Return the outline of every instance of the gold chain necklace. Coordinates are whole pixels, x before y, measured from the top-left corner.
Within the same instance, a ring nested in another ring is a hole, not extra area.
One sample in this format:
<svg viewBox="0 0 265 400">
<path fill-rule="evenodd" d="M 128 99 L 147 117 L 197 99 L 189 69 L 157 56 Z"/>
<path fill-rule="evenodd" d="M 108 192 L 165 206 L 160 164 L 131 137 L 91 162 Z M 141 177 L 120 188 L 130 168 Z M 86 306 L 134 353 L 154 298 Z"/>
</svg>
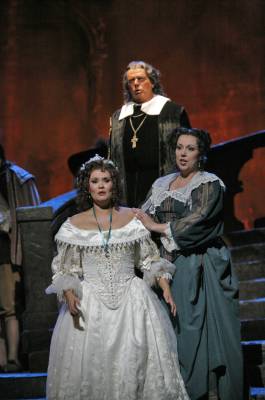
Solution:
<svg viewBox="0 0 265 400">
<path fill-rule="evenodd" d="M 138 118 L 144 115 L 146 113 L 141 113 L 137 115 L 133 115 L 130 117 L 134 118 Z"/>
<path fill-rule="evenodd" d="M 132 145 L 132 149 L 135 149 L 137 145 L 138 140 L 137 133 L 139 131 L 147 117 L 147 115 L 145 115 L 145 116 L 137 128 L 138 129 L 135 129 L 132 122 L 132 118 L 131 117 L 129 118 L 130 124 L 131 127 L 133 132 L 133 136 L 131 140 Z"/>
</svg>

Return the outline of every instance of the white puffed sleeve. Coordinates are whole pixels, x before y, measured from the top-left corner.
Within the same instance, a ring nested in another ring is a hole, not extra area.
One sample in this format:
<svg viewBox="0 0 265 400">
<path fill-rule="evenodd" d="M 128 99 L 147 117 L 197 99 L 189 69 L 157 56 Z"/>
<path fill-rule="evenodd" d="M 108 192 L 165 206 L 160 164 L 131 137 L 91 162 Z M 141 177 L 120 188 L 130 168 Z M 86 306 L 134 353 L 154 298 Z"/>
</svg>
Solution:
<svg viewBox="0 0 265 400">
<path fill-rule="evenodd" d="M 154 243 L 150 236 L 147 236 L 138 243 L 139 247 L 139 252 L 138 263 L 137 267 L 143 272 L 143 279 L 147 282 L 150 287 L 156 285 L 157 279 L 163 277 L 171 280 L 174 274 L 175 270 L 175 265 L 171 263 L 167 260 L 160 257 L 159 251 L 155 243 Z"/>
<path fill-rule="evenodd" d="M 54 258 L 51 266 L 53 274 L 52 279 L 52 283 L 46 290 L 46 294 L 56 293 L 60 302 L 64 300 L 64 291 L 71 289 L 73 290 L 76 296 L 80 299 L 82 298 L 82 289 L 81 280 L 83 276 L 82 265 L 82 252 L 80 247 L 72 244 L 61 242 L 57 242 L 57 248 L 58 254 Z"/>
</svg>

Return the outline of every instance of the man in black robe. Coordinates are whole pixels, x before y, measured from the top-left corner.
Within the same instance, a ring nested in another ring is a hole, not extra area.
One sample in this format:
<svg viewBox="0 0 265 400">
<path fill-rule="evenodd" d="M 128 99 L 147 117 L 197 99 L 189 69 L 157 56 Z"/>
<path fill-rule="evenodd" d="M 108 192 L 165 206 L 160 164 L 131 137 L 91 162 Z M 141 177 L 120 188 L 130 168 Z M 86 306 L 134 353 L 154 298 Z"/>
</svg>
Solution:
<svg viewBox="0 0 265 400">
<path fill-rule="evenodd" d="M 112 115 L 110 135 L 110 157 L 116 164 L 120 170 L 122 182 L 122 202 L 130 206 L 139 206 L 144 200 L 149 189 L 156 178 L 172 171 L 175 157 L 167 143 L 169 134 L 178 126 L 190 127 L 189 118 L 183 106 L 178 105 L 165 96 L 159 80 L 160 73 L 152 66 L 142 61 L 132 61 L 128 66 L 124 75 L 123 81 L 125 104 Z"/>
</svg>

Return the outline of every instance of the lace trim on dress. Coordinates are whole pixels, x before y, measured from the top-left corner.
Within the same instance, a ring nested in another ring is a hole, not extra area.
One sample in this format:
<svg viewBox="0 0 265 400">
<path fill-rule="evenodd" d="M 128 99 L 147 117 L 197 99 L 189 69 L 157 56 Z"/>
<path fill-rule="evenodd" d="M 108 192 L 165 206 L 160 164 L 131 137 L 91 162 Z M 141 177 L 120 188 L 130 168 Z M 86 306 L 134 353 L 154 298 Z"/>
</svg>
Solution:
<svg viewBox="0 0 265 400">
<path fill-rule="evenodd" d="M 191 210 L 192 206 L 192 199 L 191 194 L 193 190 L 198 188 L 202 184 L 210 182 L 219 181 L 221 186 L 225 191 L 225 186 L 222 180 L 214 174 L 204 171 L 200 171 L 195 174 L 191 180 L 185 187 L 174 190 L 169 190 L 170 184 L 178 175 L 178 173 L 169 174 L 156 180 L 153 185 L 152 190 L 152 194 L 148 200 L 142 205 L 142 209 L 149 212 L 150 214 L 154 214 L 156 210 L 166 198 L 170 197 L 186 205 L 187 204 Z"/>
<path fill-rule="evenodd" d="M 57 294 L 57 295 L 59 302 L 63 302 L 65 301 L 64 292 L 68 290 L 73 290 L 74 294 L 80 299 L 82 299 L 82 288 L 81 284 L 80 279 L 75 276 L 71 275 L 65 275 L 59 274 L 53 279 L 53 283 L 45 289 L 46 294 Z"/>
<path fill-rule="evenodd" d="M 100 235 L 98 231 L 90 230 L 86 230 L 80 229 L 71 224 L 69 218 L 62 226 L 59 231 L 55 237 L 55 240 L 59 246 L 66 246 L 64 245 L 72 246 L 76 246 L 81 249 L 84 248 L 92 251 L 96 251 L 102 248 L 102 240 Z M 121 249 L 132 245 L 137 242 L 141 242 L 150 236 L 150 232 L 146 229 L 140 221 L 135 218 L 133 218 L 130 222 L 123 227 L 118 229 L 112 230 L 112 234 L 108 244 L 109 248 L 117 248 Z"/>
<path fill-rule="evenodd" d="M 162 277 L 171 280 L 175 272 L 175 265 L 165 259 L 161 258 L 159 260 L 155 261 L 153 261 L 150 270 L 144 270 L 144 274 L 143 278 L 146 283 L 151 287 L 152 286 L 156 286 L 157 284 L 157 278 L 161 278 Z"/>
<path fill-rule="evenodd" d="M 93 244 L 89 243 L 76 244 L 76 241 L 72 241 L 72 242 L 68 240 L 66 241 L 60 240 L 58 238 L 54 239 L 56 240 L 57 246 L 64 248 L 75 248 L 78 250 L 83 250 L 88 251 L 91 253 L 95 253 L 102 252 L 102 247 L 103 247 L 102 243 L 97 243 Z M 108 246 L 110 250 L 119 250 L 127 248 L 134 246 L 135 243 L 139 243 L 141 244 L 148 238 L 149 234 L 147 234 L 141 238 L 133 238 L 129 241 L 128 239 L 126 242 L 123 241 L 112 243 L 109 242 Z"/>
<path fill-rule="evenodd" d="M 80 280 L 83 278 L 83 271 L 81 265 L 81 253 L 80 249 L 75 248 L 68 245 L 58 245 L 58 253 L 54 258 L 52 262 L 52 273 L 53 271 L 52 283 L 46 290 L 46 294 L 56 293 L 60 302 L 65 301 L 64 294 L 65 290 L 72 289 L 77 297 L 81 299 L 82 297 L 82 289 Z"/>
<path fill-rule="evenodd" d="M 158 249 L 155 243 L 151 239 L 151 237 L 148 237 L 141 246 L 140 251 L 140 255 L 139 266 L 138 266 L 143 273 L 143 278 L 149 286 L 155 286 L 157 283 L 157 278 L 164 277 L 171 281 L 175 271 L 175 265 L 171 263 L 167 260 L 161 257 Z"/>
</svg>

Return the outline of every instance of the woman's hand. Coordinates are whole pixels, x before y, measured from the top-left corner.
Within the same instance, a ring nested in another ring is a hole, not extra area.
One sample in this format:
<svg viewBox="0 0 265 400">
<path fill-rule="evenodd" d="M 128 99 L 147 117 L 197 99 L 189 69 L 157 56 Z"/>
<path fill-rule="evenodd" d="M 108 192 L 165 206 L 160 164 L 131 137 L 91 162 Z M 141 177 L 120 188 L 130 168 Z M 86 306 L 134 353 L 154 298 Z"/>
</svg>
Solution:
<svg viewBox="0 0 265 400">
<path fill-rule="evenodd" d="M 153 231 L 154 229 L 155 223 L 151 217 L 147 214 L 142 211 L 141 209 L 133 208 L 132 210 L 135 214 L 136 218 L 140 220 L 143 224 L 149 231 Z"/>
<path fill-rule="evenodd" d="M 163 291 L 163 296 L 166 302 L 170 307 L 171 312 L 175 318 L 176 314 L 177 308 L 172 296 L 172 295 L 168 280 L 165 278 L 161 277 L 158 279 L 158 283 L 161 288 Z"/>
<path fill-rule="evenodd" d="M 166 302 L 170 307 L 171 312 L 174 317 L 176 316 L 176 314 L 177 308 L 172 296 L 170 288 L 163 290 L 163 296 Z"/>
<path fill-rule="evenodd" d="M 136 208 L 133 208 L 132 210 L 135 214 L 136 218 L 140 220 L 145 227 L 150 231 L 152 231 L 160 233 L 164 233 L 165 229 L 167 228 L 167 224 L 161 224 L 157 223 L 147 214 L 140 209 Z"/>
<path fill-rule="evenodd" d="M 79 314 L 80 301 L 78 297 L 76 296 L 75 295 L 71 289 L 67 290 L 64 293 L 65 298 L 70 312 L 72 316 Z"/>
</svg>

